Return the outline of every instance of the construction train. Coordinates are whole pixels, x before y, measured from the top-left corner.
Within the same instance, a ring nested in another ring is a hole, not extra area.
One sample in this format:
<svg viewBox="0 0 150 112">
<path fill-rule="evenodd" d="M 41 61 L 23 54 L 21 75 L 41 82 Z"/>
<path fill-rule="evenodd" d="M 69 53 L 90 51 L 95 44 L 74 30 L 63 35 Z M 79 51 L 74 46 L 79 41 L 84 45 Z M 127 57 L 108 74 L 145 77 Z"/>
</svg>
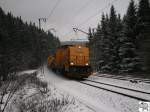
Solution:
<svg viewBox="0 0 150 112">
<path fill-rule="evenodd" d="M 85 78 L 92 74 L 92 69 L 89 63 L 89 48 L 85 46 L 78 44 L 74 44 L 76 45 L 60 45 L 62 46 L 58 48 L 55 53 L 54 56 L 49 56 L 48 59 L 48 67 L 53 70 L 51 71 L 58 72 L 61 74 L 70 78 Z"/>
</svg>

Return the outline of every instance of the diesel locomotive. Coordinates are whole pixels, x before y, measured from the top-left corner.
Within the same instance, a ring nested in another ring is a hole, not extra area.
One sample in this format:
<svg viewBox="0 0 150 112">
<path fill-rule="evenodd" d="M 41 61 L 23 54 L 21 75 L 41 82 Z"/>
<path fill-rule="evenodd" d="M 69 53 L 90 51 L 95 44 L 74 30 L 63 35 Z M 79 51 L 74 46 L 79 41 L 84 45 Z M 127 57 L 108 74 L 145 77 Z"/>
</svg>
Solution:
<svg viewBox="0 0 150 112">
<path fill-rule="evenodd" d="M 49 56 L 48 59 L 48 67 L 54 71 L 54 72 L 58 72 L 70 78 L 85 78 L 92 74 L 92 69 L 89 63 L 89 48 L 85 46 L 77 44 L 73 45 L 63 45 L 57 49 L 54 55 L 55 56 Z"/>
</svg>

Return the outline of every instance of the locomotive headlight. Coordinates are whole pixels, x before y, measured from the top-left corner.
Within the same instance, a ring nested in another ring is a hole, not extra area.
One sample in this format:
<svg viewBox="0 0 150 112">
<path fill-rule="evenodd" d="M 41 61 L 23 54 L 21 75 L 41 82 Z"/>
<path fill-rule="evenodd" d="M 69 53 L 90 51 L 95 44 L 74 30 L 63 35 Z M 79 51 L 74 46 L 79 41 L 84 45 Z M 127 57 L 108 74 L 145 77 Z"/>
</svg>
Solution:
<svg viewBox="0 0 150 112">
<path fill-rule="evenodd" d="M 87 66 L 90 64 L 88 63 L 84 64 Z"/>
<path fill-rule="evenodd" d="M 70 65 L 74 65 L 73 61 L 72 63 L 71 61 Z"/>
<path fill-rule="evenodd" d="M 81 48 L 81 46 L 78 47 Z"/>
</svg>

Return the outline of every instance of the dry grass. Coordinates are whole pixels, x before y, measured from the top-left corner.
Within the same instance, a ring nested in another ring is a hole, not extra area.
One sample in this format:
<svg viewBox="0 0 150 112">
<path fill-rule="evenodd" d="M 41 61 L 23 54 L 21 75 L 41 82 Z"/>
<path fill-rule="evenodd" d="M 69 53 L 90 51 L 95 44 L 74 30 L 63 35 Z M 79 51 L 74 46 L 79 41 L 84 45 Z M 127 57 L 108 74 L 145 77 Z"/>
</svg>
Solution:
<svg viewBox="0 0 150 112">
<path fill-rule="evenodd" d="M 16 112 L 16 110 L 19 112 L 62 112 L 66 111 L 64 110 L 66 106 L 74 103 L 74 100 L 70 98 L 68 97 L 70 96 L 63 96 L 58 98 L 55 96 L 54 98 L 52 94 L 53 90 L 48 90 L 48 86 L 47 82 L 42 81 L 38 78 L 37 77 L 37 72 L 30 74 L 24 74 L 19 76 L 15 76 L 10 82 L 11 83 L 5 82 L 6 83 L 3 87 L 2 86 L 0 91 L 5 90 L 5 95 L 3 96 L 7 95 L 12 91 L 10 95 L 9 99 L 7 102 L 3 102 L 7 105 L 5 105 L 5 109 L 2 110 L 4 111 L 0 111 L 1 112 L 5 112 L 6 109 L 6 112 Z M 31 95 L 29 91 L 34 89 L 35 91 L 32 93 L 31 91 Z"/>
</svg>

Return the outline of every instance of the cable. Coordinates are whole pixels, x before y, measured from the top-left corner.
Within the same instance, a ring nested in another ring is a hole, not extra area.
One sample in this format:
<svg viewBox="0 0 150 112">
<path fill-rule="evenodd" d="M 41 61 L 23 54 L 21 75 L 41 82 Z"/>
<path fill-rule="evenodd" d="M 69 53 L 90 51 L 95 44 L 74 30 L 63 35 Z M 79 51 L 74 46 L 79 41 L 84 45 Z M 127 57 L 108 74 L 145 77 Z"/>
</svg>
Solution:
<svg viewBox="0 0 150 112">
<path fill-rule="evenodd" d="M 106 8 L 110 6 L 115 2 L 118 0 L 114 0 L 111 2 L 107 4 L 109 5 L 107 5 L 100 10 L 96 13 L 93 15 L 89 17 L 84 21 L 78 25 L 76 26 L 80 27 L 81 26 L 88 21 L 92 19 L 91 18 L 95 17 L 96 16 L 100 13 Z"/>
<path fill-rule="evenodd" d="M 56 4 L 55 4 L 50 13 L 48 17 L 46 18 L 47 20 L 48 21 L 51 17 L 53 13 L 59 4 L 61 0 L 57 0 Z"/>
<path fill-rule="evenodd" d="M 47 19 L 49 19 L 52 15 L 54 11 L 57 7 L 59 4 L 61 0 L 57 0 L 56 4 L 55 4 L 50 13 L 50 14 Z"/>
<path fill-rule="evenodd" d="M 80 13 L 82 9 L 83 10 L 86 6 L 87 8 L 88 4 L 92 1 L 90 0 L 89 0 L 76 12 L 77 14 L 72 18 L 76 18 Z M 55 5 L 51 11 L 50 15 L 47 17 L 50 18 L 51 17 L 54 11 L 60 2 L 62 0 L 57 0 L 56 4 Z M 68 32 L 71 33 L 73 31 Z"/>
<path fill-rule="evenodd" d="M 77 13 L 76 16 L 72 17 L 75 18 L 82 12 L 80 11 L 87 7 L 90 2 L 92 2 L 92 0 L 88 0 L 76 13 Z"/>
<path fill-rule="evenodd" d="M 107 4 L 109 5 L 107 5 L 101 9 L 96 13 L 93 15 L 89 17 L 81 23 L 78 25 L 76 26 L 80 27 L 88 21 L 92 19 L 92 18 L 96 16 L 106 8 L 110 6 L 115 2 L 119 0 L 114 0 L 111 2 Z M 64 35 L 62 36 L 65 36 L 71 33 L 72 32 L 74 32 L 72 30 L 70 31 Z"/>
<path fill-rule="evenodd" d="M 75 18 L 82 12 L 80 11 L 87 7 L 90 2 L 92 2 L 92 0 L 88 0 L 78 11 L 77 9 L 76 15 L 71 18 Z M 64 35 L 62 36 L 65 36 L 71 33 L 73 31 L 70 31 Z"/>
</svg>

